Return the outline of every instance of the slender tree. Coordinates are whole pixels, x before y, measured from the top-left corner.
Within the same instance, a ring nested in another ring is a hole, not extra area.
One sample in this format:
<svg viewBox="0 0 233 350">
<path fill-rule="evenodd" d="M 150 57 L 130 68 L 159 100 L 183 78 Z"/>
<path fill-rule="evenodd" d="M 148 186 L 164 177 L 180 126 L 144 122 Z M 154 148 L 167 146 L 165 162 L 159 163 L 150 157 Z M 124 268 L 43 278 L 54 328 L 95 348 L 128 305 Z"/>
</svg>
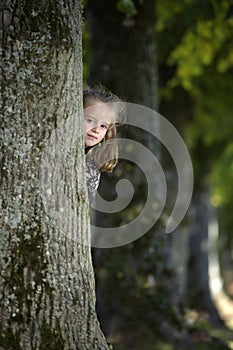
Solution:
<svg viewBox="0 0 233 350">
<path fill-rule="evenodd" d="M 81 2 L 77 0 L 55 1 L 43 1 L 9 0 L 0 2 L 1 18 L 1 125 L 0 142 L 1 148 L 0 163 L 1 208 L 0 225 L 1 229 L 0 240 L 0 348 L 18 350 L 41 349 L 105 349 L 109 348 L 101 332 L 95 311 L 95 291 L 89 241 L 89 225 L 88 208 L 85 184 L 85 170 L 82 131 L 82 65 L 81 34 Z"/>
</svg>

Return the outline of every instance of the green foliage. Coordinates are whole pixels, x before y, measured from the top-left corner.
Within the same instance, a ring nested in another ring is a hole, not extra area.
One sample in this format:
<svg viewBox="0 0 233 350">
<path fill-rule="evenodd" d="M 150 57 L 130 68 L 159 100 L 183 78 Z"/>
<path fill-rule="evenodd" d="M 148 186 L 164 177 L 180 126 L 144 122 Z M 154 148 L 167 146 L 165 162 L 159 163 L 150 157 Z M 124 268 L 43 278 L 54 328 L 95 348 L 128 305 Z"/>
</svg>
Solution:
<svg viewBox="0 0 233 350">
<path fill-rule="evenodd" d="M 117 8 L 120 12 L 124 13 L 129 17 L 131 17 L 137 14 L 138 12 L 135 6 L 135 4 L 133 0 L 119 0 L 117 3 Z"/>
<path fill-rule="evenodd" d="M 233 48 L 231 44 L 231 40 L 233 33 L 233 17 L 229 15 L 231 1 L 206 1 L 206 12 L 208 16 L 203 14 L 201 7 L 200 12 L 194 18 L 190 18 L 191 22 L 188 26 L 185 20 L 183 19 L 184 31 L 179 43 L 171 51 L 167 61 L 168 65 L 172 66 L 176 65 L 176 71 L 175 75 L 169 83 L 171 87 L 180 84 L 192 94 L 196 90 L 195 77 L 199 77 L 205 75 L 205 67 L 215 63 L 217 71 L 224 73 L 233 66 Z M 183 17 L 188 13 L 187 8 L 194 8 L 196 13 L 195 3 L 198 3 L 187 0 L 188 1 L 173 2 L 173 7 L 174 11 L 169 11 L 169 0 L 162 4 L 160 1 L 158 5 L 159 19 L 157 27 L 160 32 L 165 30 L 169 26 L 177 25 L 176 21 L 182 12 Z M 208 18 L 211 11 L 213 15 L 211 18 Z M 208 12 L 209 5 L 213 6 Z"/>
<path fill-rule="evenodd" d="M 211 65 L 216 58 L 216 68 L 220 73 L 224 73 L 232 66 L 233 60 L 233 49 L 227 47 L 227 44 L 233 33 L 232 18 L 223 21 L 213 20 L 206 21 L 202 20 L 198 20 L 194 29 L 185 33 L 180 44 L 172 53 L 168 61 L 169 64 L 177 64 L 176 76 L 172 84 L 181 83 L 183 87 L 192 93 L 194 87 L 195 81 L 193 78 L 201 76 L 205 74 L 205 67 Z M 225 45 L 226 49 L 223 55 L 222 50 Z"/>
<path fill-rule="evenodd" d="M 157 2 L 157 12 L 158 14 L 157 21 L 156 25 L 158 32 L 162 32 L 166 30 L 167 28 L 171 27 L 175 24 L 177 20 L 177 16 L 182 15 L 183 15 L 184 11 L 187 6 L 191 4 L 192 0 L 179 0 L 181 1 L 168 0 L 160 1 L 162 0 L 158 1 Z"/>
<path fill-rule="evenodd" d="M 210 171 L 206 180 L 211 185 L 212 191 L 212 203 L 216 206 L 224 205 L 232 200 L 231 190 L 232 186 L 233 170 L 232 143 L 233 126 L 232 109 L 232 104 L 233 86 L 231 82 L 233 77 L 233 69 L 229 70 L 228 74 L 219 74 L 213 66 L 205 70 L 205 76 L 195 82 L 201 86 L 202 92 L 198 96 L 195 114 L 195 120 L 189 126 L 189 135 L 190 145 L 193 150 L 197 150 L 198 143 L 202 140 L 203 146 L 208 154 L 208 161 L 211 167 Z"/>
<path fill-rule="evenodd" d="M 171 0 L 159 1 L 157 6 L 158 16 L 157 28 L 160 34 L 160 42 L 166 42 L 165 50 L 162 44 L 162 63 L 171 68 L 171 75 L 168 80 L 162 96 L 171 96 L 175 87 L 182 87 L 192 96 L 195 107 L 193 120 L 187 124 L 188 143 L 194 158 L 199 169 L 197 173 L 200 181 L 206 174 L 205 180 L 212 189 L 212 203 L 217 206 L 221 206 L 232 201 L 232 184 L 233 174 L 232 139 L 233 131 L 232 104 L 233 87 L 232 83 L 233 73 L 233 47 L 232 43 L 233 33 L 233 20 L 232 9 L 233 1 L 227 1 L 207 0 L 202 2 L 185 0 L 181 1 L 172 1 L 174 11 L 170 11 Z M 204 154 L 208 155 L 206 159 L 202 159 Z M 203 160 L 206 163 L 203 170 Z"/>
<path fill-rule="evenodd" d="M 220 157 L 216 160 L 214 169 L 213 170 L 209 177 L 210 182 L 211 182 L 213 187 L 212 200 L 212 204 L 215 206 L 219 206 L 227 204 L 232 201 L 232 191 L 229 191 L 233 183 L 233 142 L 229 142 L 231 143 L 227 144 Z"/>
</svg>

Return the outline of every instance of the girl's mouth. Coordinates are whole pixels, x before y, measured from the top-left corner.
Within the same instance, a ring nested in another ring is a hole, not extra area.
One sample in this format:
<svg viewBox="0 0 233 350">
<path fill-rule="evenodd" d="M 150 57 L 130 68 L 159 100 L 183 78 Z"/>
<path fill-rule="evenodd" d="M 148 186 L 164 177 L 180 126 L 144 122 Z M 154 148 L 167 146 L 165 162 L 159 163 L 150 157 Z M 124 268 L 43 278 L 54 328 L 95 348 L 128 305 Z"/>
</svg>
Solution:
<svg viewBox="0 0 233 350">
<path fill-rule="evenodd" d="M 87 138 L 88 137 L 93 140 L 98 140 L 96 139 L 98 138 L 93 135 L 87 134 Z"/>
</svg>

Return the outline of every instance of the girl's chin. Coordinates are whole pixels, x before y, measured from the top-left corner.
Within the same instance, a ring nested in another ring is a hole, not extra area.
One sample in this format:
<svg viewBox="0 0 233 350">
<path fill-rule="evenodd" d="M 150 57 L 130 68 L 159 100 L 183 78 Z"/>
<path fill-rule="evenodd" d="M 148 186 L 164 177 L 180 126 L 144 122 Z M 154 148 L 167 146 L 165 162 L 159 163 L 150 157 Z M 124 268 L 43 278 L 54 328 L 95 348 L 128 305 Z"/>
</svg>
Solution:
<svg viewBox="0 0 233 350">
<path fill-rule="evenodd" d="M 90 142 L 86 142 L 85 145 L 87 147 L 92 147 L 98 144 L 98 142 L 93 142 L 95 141 L 92 142 L 91 140 Z"/>
</svg>

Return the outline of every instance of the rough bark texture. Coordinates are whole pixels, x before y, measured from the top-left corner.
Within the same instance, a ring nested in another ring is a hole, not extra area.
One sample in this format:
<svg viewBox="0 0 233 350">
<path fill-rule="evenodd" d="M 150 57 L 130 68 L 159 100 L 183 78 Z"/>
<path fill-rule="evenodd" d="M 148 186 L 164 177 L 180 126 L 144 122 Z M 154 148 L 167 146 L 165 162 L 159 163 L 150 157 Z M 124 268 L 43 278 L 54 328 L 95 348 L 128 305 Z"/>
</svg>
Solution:
<svg viewBox="0 0 233 350">
<path fill-rule="evenodd" d="M 89 246 L 82 243 L 89 240 L 89 220 L 86 189 L 83 144 L 83 137 L 76 137 L 82 134 L 82 98 L 81 2 L 77 0 L 33 0 L 10 0 L 0 2 L 1 48 L 1 131 L 0 137 L 1 151 L 0 160 L 1 164 L 0 237 L 0 348 L 18 350 L 41 349 L 105 349 L 109 348 L 100 330 L 95 311 L 95 287 Z M 43 187 L 40 182 L 45 181 L 50 191 L 48 198 L 61 199 L 56 211 L 60 219 L 54 222 L 43 198 Z M 67 197 L 75 215 L 62 215 L 63 197 L 59 198 L 61 193 Z M 52 160 L 46 174 L 41 176 L 43 159 L 47 146 Z M 60 164 L 58 179 L 55 170 L 58 156 Z"/>
</svg>

